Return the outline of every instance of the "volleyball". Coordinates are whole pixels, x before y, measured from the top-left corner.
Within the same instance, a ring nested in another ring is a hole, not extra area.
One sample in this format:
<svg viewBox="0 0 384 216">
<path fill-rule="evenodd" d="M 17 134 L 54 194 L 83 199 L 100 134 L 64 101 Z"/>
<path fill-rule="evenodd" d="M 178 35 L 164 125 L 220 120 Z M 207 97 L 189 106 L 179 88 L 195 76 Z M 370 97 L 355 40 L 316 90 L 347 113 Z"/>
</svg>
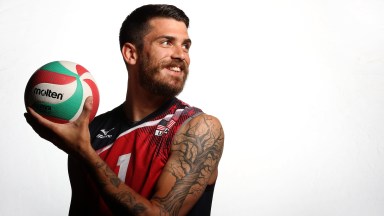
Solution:
<svg viewBox="0 0 384 216">
<path fill-rule="evenodd" d="M 90 121 L 92 121 L 97 112 L 99 104 L 99 92 L 95 80 L 89 71 L 79 64 L 69 61 L 54 61 L 44 65 L 36 70 L 32 75 L 29 80 L 26 87 L 24 97 L 25 106 L 28 106 L 32 108 L 37 112 L 49 120 L 58 123 L 66 123 L 74 121 L 79 117 L 82 111 L 85 100 L 88 96 L 93 96 L 93 104 L 92 111 L 90 115 Z"/>
</svg>

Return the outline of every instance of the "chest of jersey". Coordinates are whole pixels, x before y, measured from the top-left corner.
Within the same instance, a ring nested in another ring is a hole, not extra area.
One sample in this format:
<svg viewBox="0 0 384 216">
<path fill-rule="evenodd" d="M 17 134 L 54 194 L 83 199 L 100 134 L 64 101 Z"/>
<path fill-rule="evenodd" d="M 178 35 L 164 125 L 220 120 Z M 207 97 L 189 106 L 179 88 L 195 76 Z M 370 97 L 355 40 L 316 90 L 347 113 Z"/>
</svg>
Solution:
<svg viewBox="0 0 384 216">
<path fill-rule="evenodd" d="M 98 151 L 99 155 L 110 167 L 118 176 L 119 178 L 136 191 L 145 196 L 149 196 L 152 189 L 162 170 L 166 163 L 169 154 L 171 142 L 170 136 L 155 136 L 157 126 L 154 121 L 152 125 L 148 125 L 126 131 L 118 136 L 114 142 Z"/>
<path fill-rule="evenodd" d="M 127 128 L 124 124 L 119 123 L 100 129 L 98 134 L 93 138 L 93 145 L 100 145 L 104 146 L 96 151 L 99 155 L 119 177 L 123 181 L 129 186 L 137 192 L 146 197 L 150 197 L 157 181 L 169 157 L 172 143 L 172 139 L 180 126 L 190 117 L 196 113 L 188 108 L 176 109 L 172 112 L 153 120 L 143 122 L 131 128 Z"/>
</svg>

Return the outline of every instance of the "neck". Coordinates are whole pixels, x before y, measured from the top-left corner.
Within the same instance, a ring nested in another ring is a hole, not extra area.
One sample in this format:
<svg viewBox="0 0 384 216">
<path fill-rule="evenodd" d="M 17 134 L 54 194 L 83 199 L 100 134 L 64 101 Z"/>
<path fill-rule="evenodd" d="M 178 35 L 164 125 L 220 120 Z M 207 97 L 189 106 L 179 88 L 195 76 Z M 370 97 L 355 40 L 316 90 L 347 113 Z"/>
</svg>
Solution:
<svg viewBox="0 0 384 216">
<path fill-rule="evenodd" d="M 141 120 L 158 109 L 165 102 L 170 99 L 166 97 L 154 95 L 142 88 L 137 85 L 135 86 L 130 83 L 128 85 L 125 104 L 124 105 L 124 110 L 126 117 L 130 120 L 135 122 Z"/>
</svg>

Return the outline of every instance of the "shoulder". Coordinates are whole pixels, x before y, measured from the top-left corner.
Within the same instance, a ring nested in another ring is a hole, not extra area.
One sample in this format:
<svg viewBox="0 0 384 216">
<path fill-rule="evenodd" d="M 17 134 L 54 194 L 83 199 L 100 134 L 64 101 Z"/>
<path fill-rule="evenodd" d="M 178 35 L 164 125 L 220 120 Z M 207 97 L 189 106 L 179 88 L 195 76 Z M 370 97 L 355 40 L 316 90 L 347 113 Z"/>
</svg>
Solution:
<svg viewBox="0 0 384 216">
<path fill-rule="evenodd" d="M 199 108 L 192 106 L 187 103 L 183 101 L 179 100 L 177 101 L 185 107 L 184 112 L 189 118 L 185 121 L 184 122 L 179 129 L 177 133 L 177 134 L 190 133 L 200 133 L 204 132 L 213 133 L 210 135 L 213 135 L 221 137 L 224 139 L 224 131 L 221 123 L 219 119 L 216 117 L 212 115 L 203 112 L 203 110 Z"/>
<path fill-rule="evenodd" d="M 205 148 L 209 147 L 213 147 L 217 148 L 218 152 L 221 154 L 222 149 L 224 145 L 224 130 L 222 125 L 219 119 L 215 116 L 204 113 L 200 113 L 200 114 L 193 116 L 180 127 L 175 137 L 173 146 L 176 147 L 177 143 L 184 142 L 188 142 L 193 145 L 197 145 L 202 146 Z"/>
<path fill-rule="evenodd" d="M 198 128 L 204 129 L 223 130 L 222 125 L 220 121 L 217 117 L 201 112 L 191 118 L 187 123 L 189 126 L 193 126 L 193 125 Z"/>
<path fill-rule="evenodd" d="M 187 117 L 193 118 L 193 117 L 201 114 L 202 113 L 203 113 L 202 109 L 198 108 L 199 107 L 192 106 L 189 104 L 177 98 L 176 97 L 174 101 L 175 101 L 174 105 L 179 109 L 183 109 L 182 115 L 189 116 Z"/>
</svg>

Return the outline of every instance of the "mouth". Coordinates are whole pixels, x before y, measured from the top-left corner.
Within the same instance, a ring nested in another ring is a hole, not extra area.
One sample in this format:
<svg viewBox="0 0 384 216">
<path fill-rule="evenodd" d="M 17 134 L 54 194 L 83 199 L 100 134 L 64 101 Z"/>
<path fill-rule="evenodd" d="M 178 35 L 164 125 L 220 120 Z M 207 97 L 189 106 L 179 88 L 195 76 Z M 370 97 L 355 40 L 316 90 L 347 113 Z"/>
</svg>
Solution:
<svg viewBox="0 0 384 216">
<path fill-rule="evenodd" d="M 175 72 L 180 72 L 183 70 L 181 68 L 176 66 L 171 66 L 173 67 L 167 67 L 168 70 Z"/>
<path fill-rule="evenodd" d="M 182 79 L 187 75 L 188 71 L 188 65 L 186 65 L 186 63 L 181 61 L 177 61 L 173 60 L 174 61 L 164 62 L 164 63 L 162 68 L 165 69 L 166 73 L 178 79 Z"/>
<path fill-rule="evenodd" d="M 185 72 L 185 65 L 179 64 L 171 64 L 165 67 L 166 70 L 167 68 L 168 73 L 174 76 L 183 76 Z"/>
</svg>

